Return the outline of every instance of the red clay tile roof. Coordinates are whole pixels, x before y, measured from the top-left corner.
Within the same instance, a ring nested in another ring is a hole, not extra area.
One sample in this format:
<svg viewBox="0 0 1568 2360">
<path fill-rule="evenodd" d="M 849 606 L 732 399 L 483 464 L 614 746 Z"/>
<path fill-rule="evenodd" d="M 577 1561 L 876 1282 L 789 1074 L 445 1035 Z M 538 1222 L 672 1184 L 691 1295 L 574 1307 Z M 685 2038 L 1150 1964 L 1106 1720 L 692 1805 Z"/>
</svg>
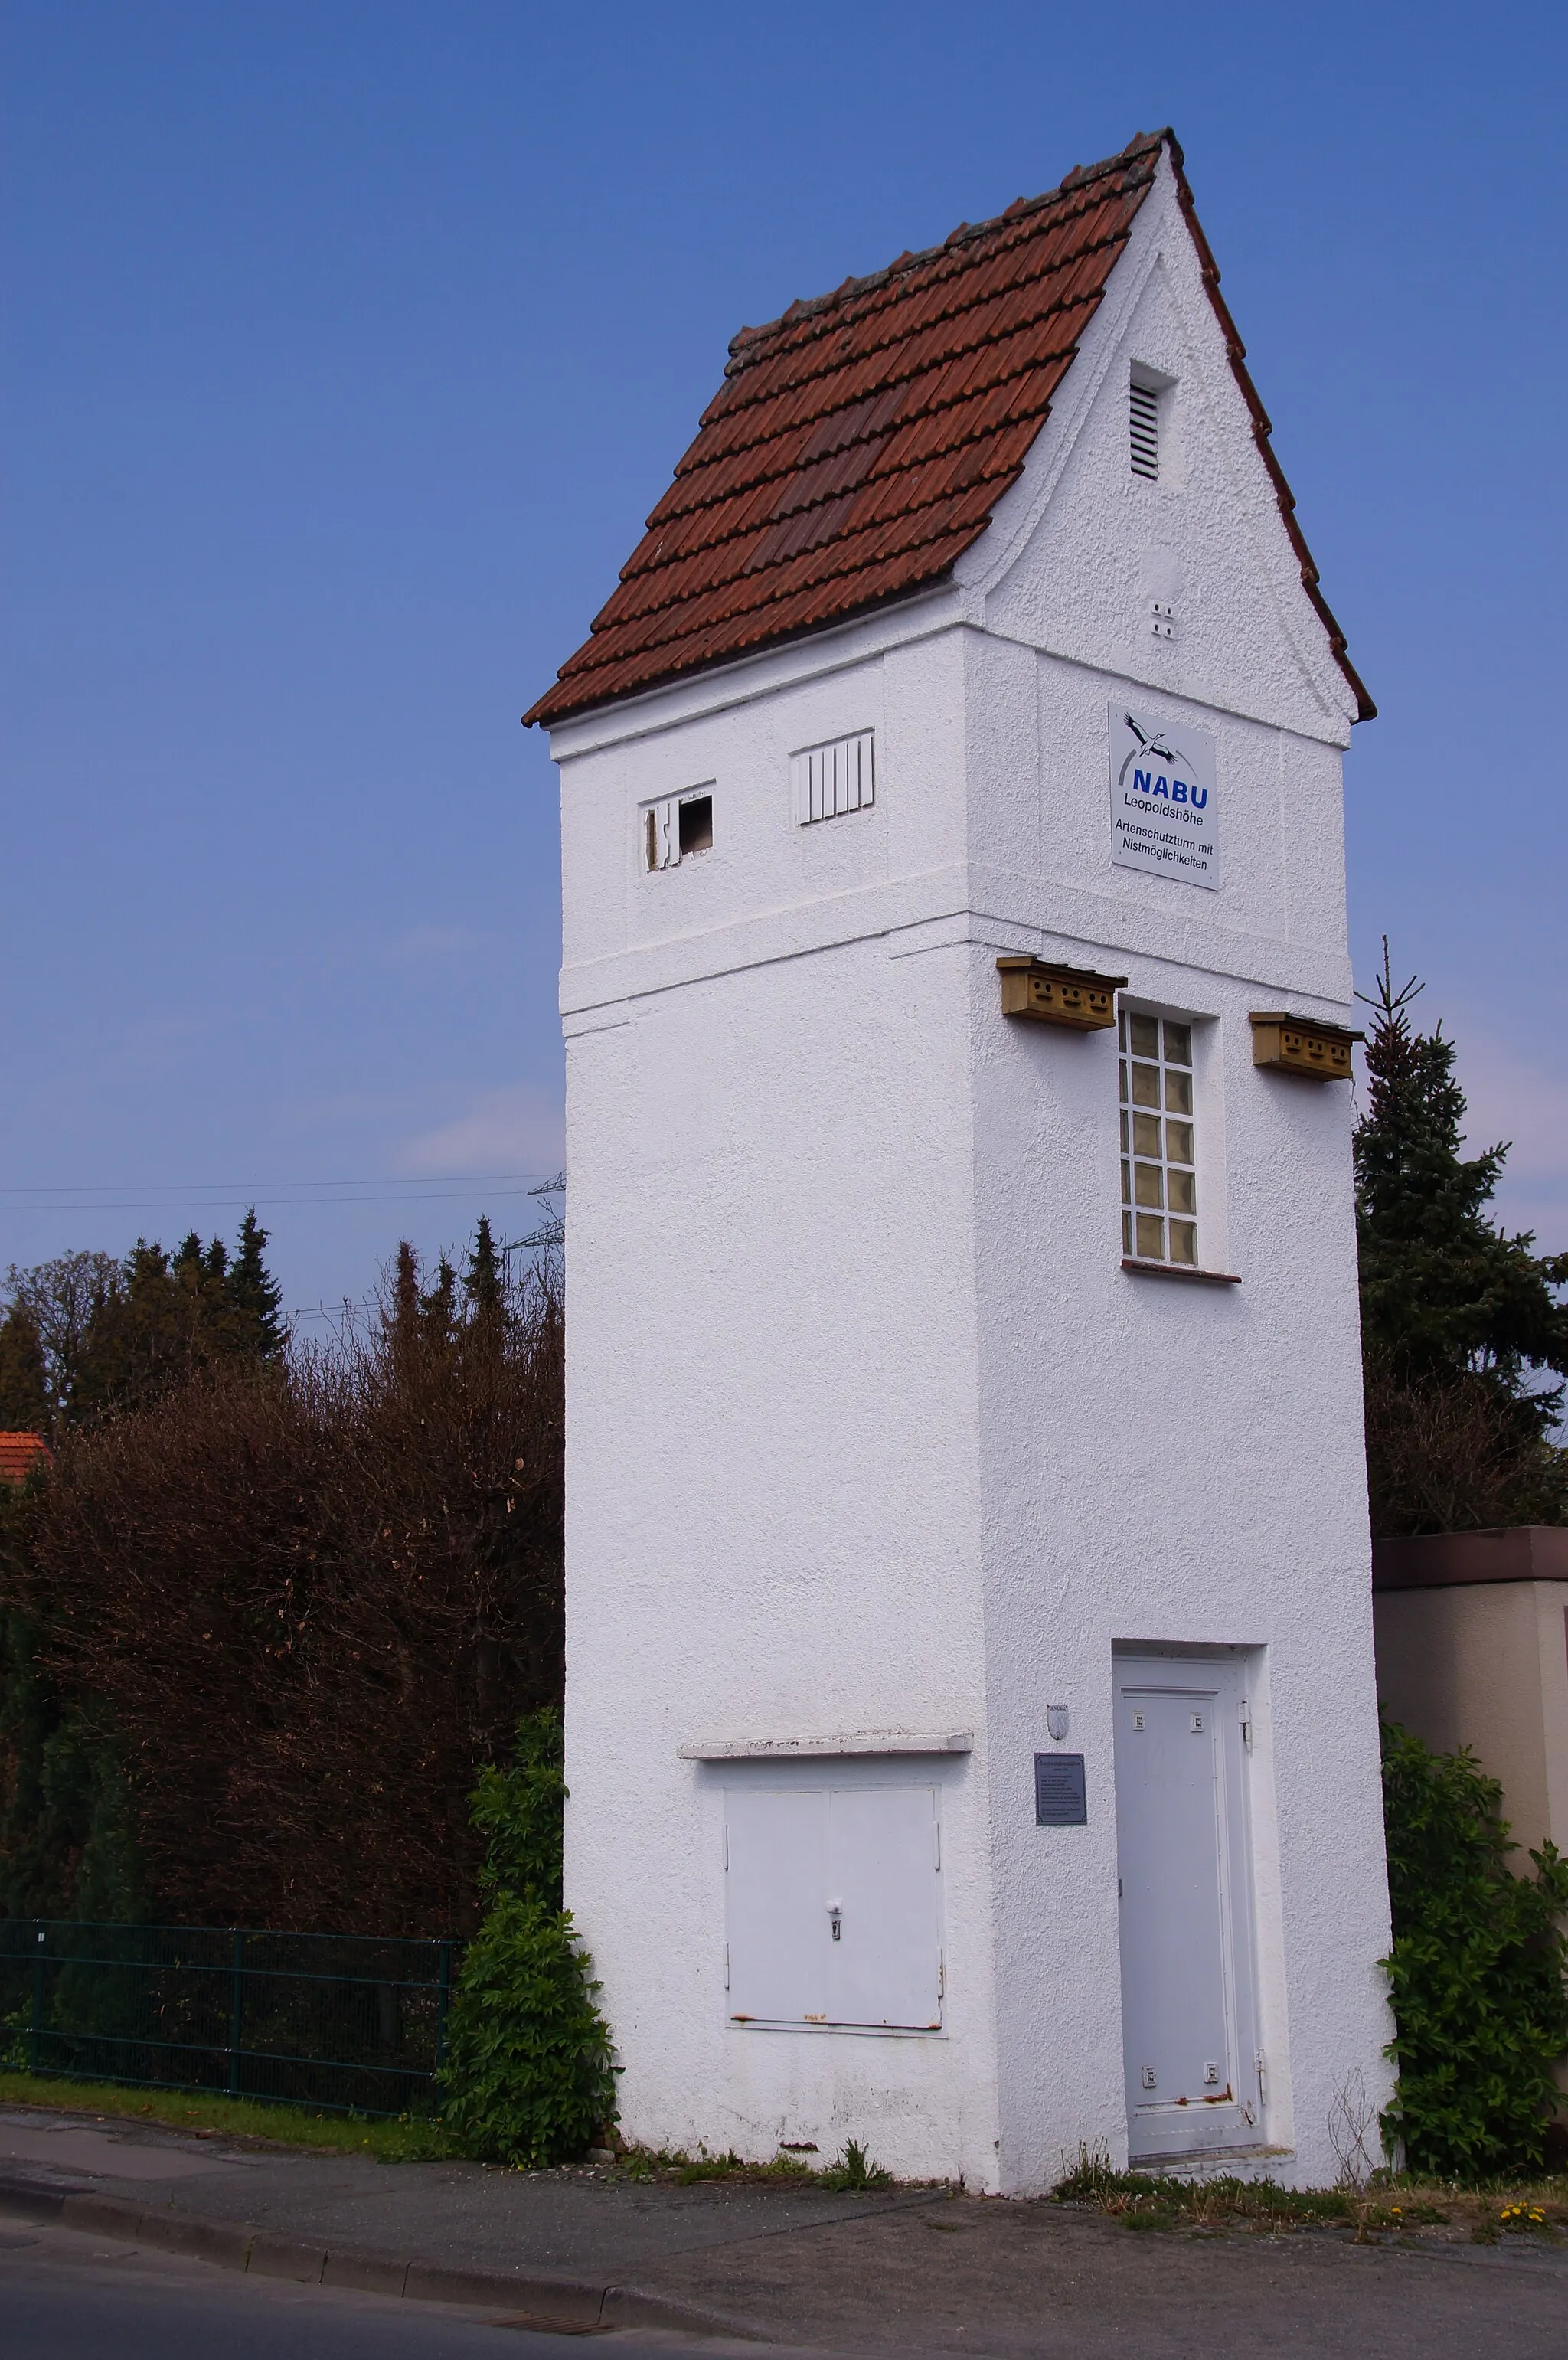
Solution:
<svg viewBox="0 0 1568 2360">
<path fill-rule="evenodd" d="M 16 1432 L 0 1432 L 0 1481 L 18 1485 L 24 1482 L 39 1458 L 48 1460 L 50 1455 L 41 1437 L 35 1433 Z"/>
<path fill-rule="evenodd" d="M 734 338 L 724 381 L 589 638 L 524 719 L 550 723 L 860 613 L 940 580 L 984 530 L 1040 432 L 1169 145 L 1208 289 L 1303 572 L 1365 716 L 1373 710 L 1344 656 L 1345 640 L 1323 600 L 1233 324 L 1217 293 L 1218 274 L 1195 217 L 1172 134 L 1139 136 L 1117 158 L 1072 172 L 1055 191 L 1015 203 L 995 221 L 957 228 L 942 246 L 896 262 Z"/>
</svg>

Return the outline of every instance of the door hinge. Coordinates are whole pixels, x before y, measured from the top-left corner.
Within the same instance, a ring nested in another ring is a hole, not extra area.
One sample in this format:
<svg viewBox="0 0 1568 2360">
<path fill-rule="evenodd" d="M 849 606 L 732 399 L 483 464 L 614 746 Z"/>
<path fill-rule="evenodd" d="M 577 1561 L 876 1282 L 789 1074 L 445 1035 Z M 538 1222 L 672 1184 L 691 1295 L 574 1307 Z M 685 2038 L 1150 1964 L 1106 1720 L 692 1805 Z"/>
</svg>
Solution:
<svg viewBox="0 0 1568 2360">
<path fill-rule="evenodd" d="M 726 1992 L 730 1989 L 730 1947 L 727 1942 L 724 1946 L 724 1986 Z"/>
<path fill-rule="evenodd" d="M 936 1871 L 940 1874 L 942 1866 L 941 1821 L 933 1821 L 933 1864 Z"/>
<path fill-rule="evenodd" d="M 1241 1733 L 1245 1750 L 1248 1753 L 1252 1751 L 1253 1739 L 1252 1723 L 1248 1699 L 1243 1698 L 1240 1703 L 1240 1719 Z"/>
<path fill-rule="evenodd" d="M 938 1998 L 945 1997 L 945 1968 L 944 1950 L 939 1946 L 938 1958 Z"/>
</svg>

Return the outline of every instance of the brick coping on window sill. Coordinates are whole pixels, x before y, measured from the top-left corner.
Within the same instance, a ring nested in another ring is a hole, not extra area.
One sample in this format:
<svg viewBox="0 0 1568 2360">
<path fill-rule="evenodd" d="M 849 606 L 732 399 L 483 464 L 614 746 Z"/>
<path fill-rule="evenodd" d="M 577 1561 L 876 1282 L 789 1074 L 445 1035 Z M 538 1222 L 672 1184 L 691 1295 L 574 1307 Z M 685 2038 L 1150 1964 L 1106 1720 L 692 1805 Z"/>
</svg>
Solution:
<svg viewBox="0 0 1568 2360">
<path fill-rule="evenodd" d="M 1220 1285 L 1239 1284 L 1239 1275 L 1214 1271 L 1126 1257 L 1122 1258 L 1121 1268 L 1125 1272 L 1187 1282 Z"/>
</svg>

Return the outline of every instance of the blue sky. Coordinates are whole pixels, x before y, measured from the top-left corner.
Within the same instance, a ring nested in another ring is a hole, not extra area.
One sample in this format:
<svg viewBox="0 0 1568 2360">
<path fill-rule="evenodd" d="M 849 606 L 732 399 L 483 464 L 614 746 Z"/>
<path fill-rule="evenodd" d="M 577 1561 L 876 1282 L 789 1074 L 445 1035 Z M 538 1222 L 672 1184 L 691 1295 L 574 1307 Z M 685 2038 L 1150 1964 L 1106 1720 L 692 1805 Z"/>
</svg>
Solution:
<svg viewBox="0 0 1568 2360">
<path fill-rule="evenodd" d="M 729 334 L 1119 148 L 1134 131 L 1172 122 L 1326 589 L 1382 716 L 1357 732 L 1348 770 L 1352 918 L 1364 987 L 1384 928 L 1458 1041 L 1477 1142 L 1514 1139 L 1505 1213 L 1568 1247 L 1568 1021 L 1557 700 L 1563 666 L 1563 204 L 1559 151 L 1568 17 L 1560 6 L 1011 5 L 535 6 L 523 0 L 10 0 L 0 20 L 0 292 L 4 300 L 5 1100 L 0 1262 L 234 1223 L 256 1201 L 291 1309 L 363 1296 L 400 1233 L 430 1251 L 463 1238 L 484 1206 L 516 1237 L 534 1218 L 524 1189 L 561 1155 L 554 771 L 517 716 L 585 631 L 719 378 Z"/>
</svg>

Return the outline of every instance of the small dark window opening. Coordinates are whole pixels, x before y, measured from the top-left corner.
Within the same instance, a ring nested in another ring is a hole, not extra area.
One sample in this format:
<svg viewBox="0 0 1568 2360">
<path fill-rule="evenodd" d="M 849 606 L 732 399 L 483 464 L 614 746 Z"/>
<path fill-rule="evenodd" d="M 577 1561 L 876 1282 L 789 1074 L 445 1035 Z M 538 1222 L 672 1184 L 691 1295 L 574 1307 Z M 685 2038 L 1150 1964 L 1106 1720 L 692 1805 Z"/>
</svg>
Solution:
<svg viewBox="0 0 1568 2360">
<path fill-rule="evenodd" d="M 679 807 L 679 852 L 682 858 L 710 849 L 713 843 L 713 796 L 708 794 L 683 801 Z"/>
</svg>

